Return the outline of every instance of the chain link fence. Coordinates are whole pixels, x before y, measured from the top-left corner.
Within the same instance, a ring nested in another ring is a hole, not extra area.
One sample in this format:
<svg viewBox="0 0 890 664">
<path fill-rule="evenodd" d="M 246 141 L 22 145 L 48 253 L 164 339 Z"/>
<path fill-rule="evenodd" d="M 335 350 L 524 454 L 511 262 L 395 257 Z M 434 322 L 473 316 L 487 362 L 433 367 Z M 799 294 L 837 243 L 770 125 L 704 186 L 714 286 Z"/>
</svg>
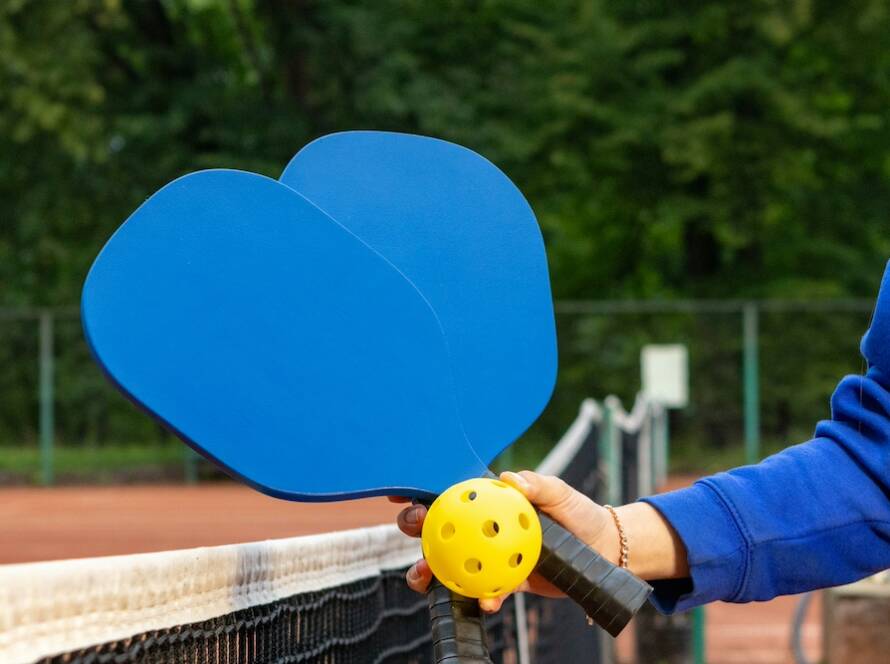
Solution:
<svg viewBox="0 0 890 664">
<path fill-rule="evenodd" d="M 533 467 L 574 417 L 578 403 L 590 394 L 614 394 L 631 403 L 640 386 L 639 353 L 649 343 L 682 343 L 688 347 L 690 362 L 690 405 L 670 415 L 673 469 L 698 473 L 740 463 L 809 438 L 817 421 L 829 415 L 828 399 L 838 380 L 845 374 L 862 372 L 865 366 L 858 352 L 859 340 L 869 324 L 873 301 L 848 299 L 815 301 L 567 301 L 556 303 L 561 370 L 554 398 L 540 419 L 512 451 L 511 465 Z M 131 404 L 110 385 L 90 357 L 76 307 L 49 309 L 0 309 L 0 483 L 107 482 L 193 479 L 198 472 L 213 472 L 204 465 L 193 464 L 194 457 L 161 426 Z"/>
<path fill-rule="evenodd" d="M 864 372 L 865 364 L 859 353 L 859 340 L 869 325 L 873 304 L 871 300 L 850 299 L 825 301 L 769 300 L 765 301 L 563 302 L 556 304 L 560 352 L 560 372 L 556 393 L 544 416 L 521 444 L 536 447 L 558 432 L 579 400 L 590 394 L 614 394 L 629 403 L 640 388 L 640 350 L 648 343 L 683 343 L 689 350 L 690 401 L 687 408 L 671 413 L 672 462 L 676 471 L 702 472 L 750 461 L 811 437 L 816 422 L 829 416 L 829 397 L 841 376 Z"/>
</svg>

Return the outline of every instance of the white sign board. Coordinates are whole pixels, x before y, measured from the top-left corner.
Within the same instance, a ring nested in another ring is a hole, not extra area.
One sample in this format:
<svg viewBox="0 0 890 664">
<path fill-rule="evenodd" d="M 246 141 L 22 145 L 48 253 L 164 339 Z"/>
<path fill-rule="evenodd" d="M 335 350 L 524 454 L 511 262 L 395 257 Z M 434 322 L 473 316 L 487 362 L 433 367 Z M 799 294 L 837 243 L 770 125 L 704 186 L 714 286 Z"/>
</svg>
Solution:
<svg viewBox="0 0 890 664">
<path fill-rule="evenodd" d="M 642 389 L 644 396 L 669 408 L 685 408 L 688 403 L 688 354 L 686 346 L 681 344 L 664 344 L 662 345 L 646 345 L 641 352 Z"/>
</svg>

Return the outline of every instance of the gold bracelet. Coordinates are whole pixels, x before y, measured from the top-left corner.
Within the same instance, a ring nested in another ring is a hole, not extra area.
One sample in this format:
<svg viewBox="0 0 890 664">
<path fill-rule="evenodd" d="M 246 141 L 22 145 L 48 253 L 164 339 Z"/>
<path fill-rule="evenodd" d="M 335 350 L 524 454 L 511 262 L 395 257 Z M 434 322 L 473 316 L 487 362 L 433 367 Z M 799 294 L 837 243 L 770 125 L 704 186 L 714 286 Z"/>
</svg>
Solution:
<svg viewBox="0 0 890 664">
<path fill-rule="evenodd" d="M 629 552 L 628 541 L 623 526 L 615 509 L 610 505 L 607 504 L 603 507 L 609 511 L 617 528 L 619 537 L 620 547 L 618 566 L 622 568 L 628 568 Z"/>
</svg>

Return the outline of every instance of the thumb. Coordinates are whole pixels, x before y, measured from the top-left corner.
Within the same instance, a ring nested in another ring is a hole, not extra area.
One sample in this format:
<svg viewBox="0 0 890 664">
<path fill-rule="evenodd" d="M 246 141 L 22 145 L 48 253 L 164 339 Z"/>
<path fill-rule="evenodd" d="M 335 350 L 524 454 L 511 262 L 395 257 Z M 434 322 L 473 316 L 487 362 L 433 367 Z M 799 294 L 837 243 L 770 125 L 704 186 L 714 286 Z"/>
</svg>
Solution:
<svg viewBox="0 0 890 664">
<path fill-rule="evenodd" d="M 595 543 L 608 523 L 608 512 L 586 496 L 575 490 L 558 477 L 543 475 L 527 470 L 519 473 L 505 472 L 500 475 L 500 479 L 518 489 L 539 509 L 544 512 L 582 540 L 591 545 Z"/>
</svg>

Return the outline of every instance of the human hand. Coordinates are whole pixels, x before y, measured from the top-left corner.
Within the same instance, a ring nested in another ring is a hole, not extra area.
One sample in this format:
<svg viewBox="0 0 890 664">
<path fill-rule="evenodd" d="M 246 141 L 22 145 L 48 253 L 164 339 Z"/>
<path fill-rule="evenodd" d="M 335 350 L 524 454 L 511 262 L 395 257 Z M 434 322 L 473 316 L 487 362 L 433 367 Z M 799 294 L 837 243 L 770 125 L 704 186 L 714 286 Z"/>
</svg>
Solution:
<svg viewBox="0 0 890 664">
<path fill-rule="evenodd" d="M 525 495 L 530 502 L 613 563 L 617 563 L 619 552 L 619 539 L 617 529 L 608 510 L 572 488 L 558 477 L 541 475 L 531 471 L 522 471 L 518 473 L 505 472 L 500 475 L 501 480 L 513 486 Z M 398 526 L 406 535 L 420 537 L 427 510 L 423 505 L 413 505 L 404 509 L 397 517 Z M 409 587 L 418 592 L 425 592 L 432 578 L 432 572 L 426 561 L 421 559 L 408 570 L 406 577 Z M 563 596 L 561 592 L 534 572 L 517 590 L 553 597 Z M 480 599 L 480 607 L 487 612 L 498 611 L 508 594 L 495 598 Z M 392 502 L 407 502 L 407 498 L 391 497 Z"/>
</svg>

